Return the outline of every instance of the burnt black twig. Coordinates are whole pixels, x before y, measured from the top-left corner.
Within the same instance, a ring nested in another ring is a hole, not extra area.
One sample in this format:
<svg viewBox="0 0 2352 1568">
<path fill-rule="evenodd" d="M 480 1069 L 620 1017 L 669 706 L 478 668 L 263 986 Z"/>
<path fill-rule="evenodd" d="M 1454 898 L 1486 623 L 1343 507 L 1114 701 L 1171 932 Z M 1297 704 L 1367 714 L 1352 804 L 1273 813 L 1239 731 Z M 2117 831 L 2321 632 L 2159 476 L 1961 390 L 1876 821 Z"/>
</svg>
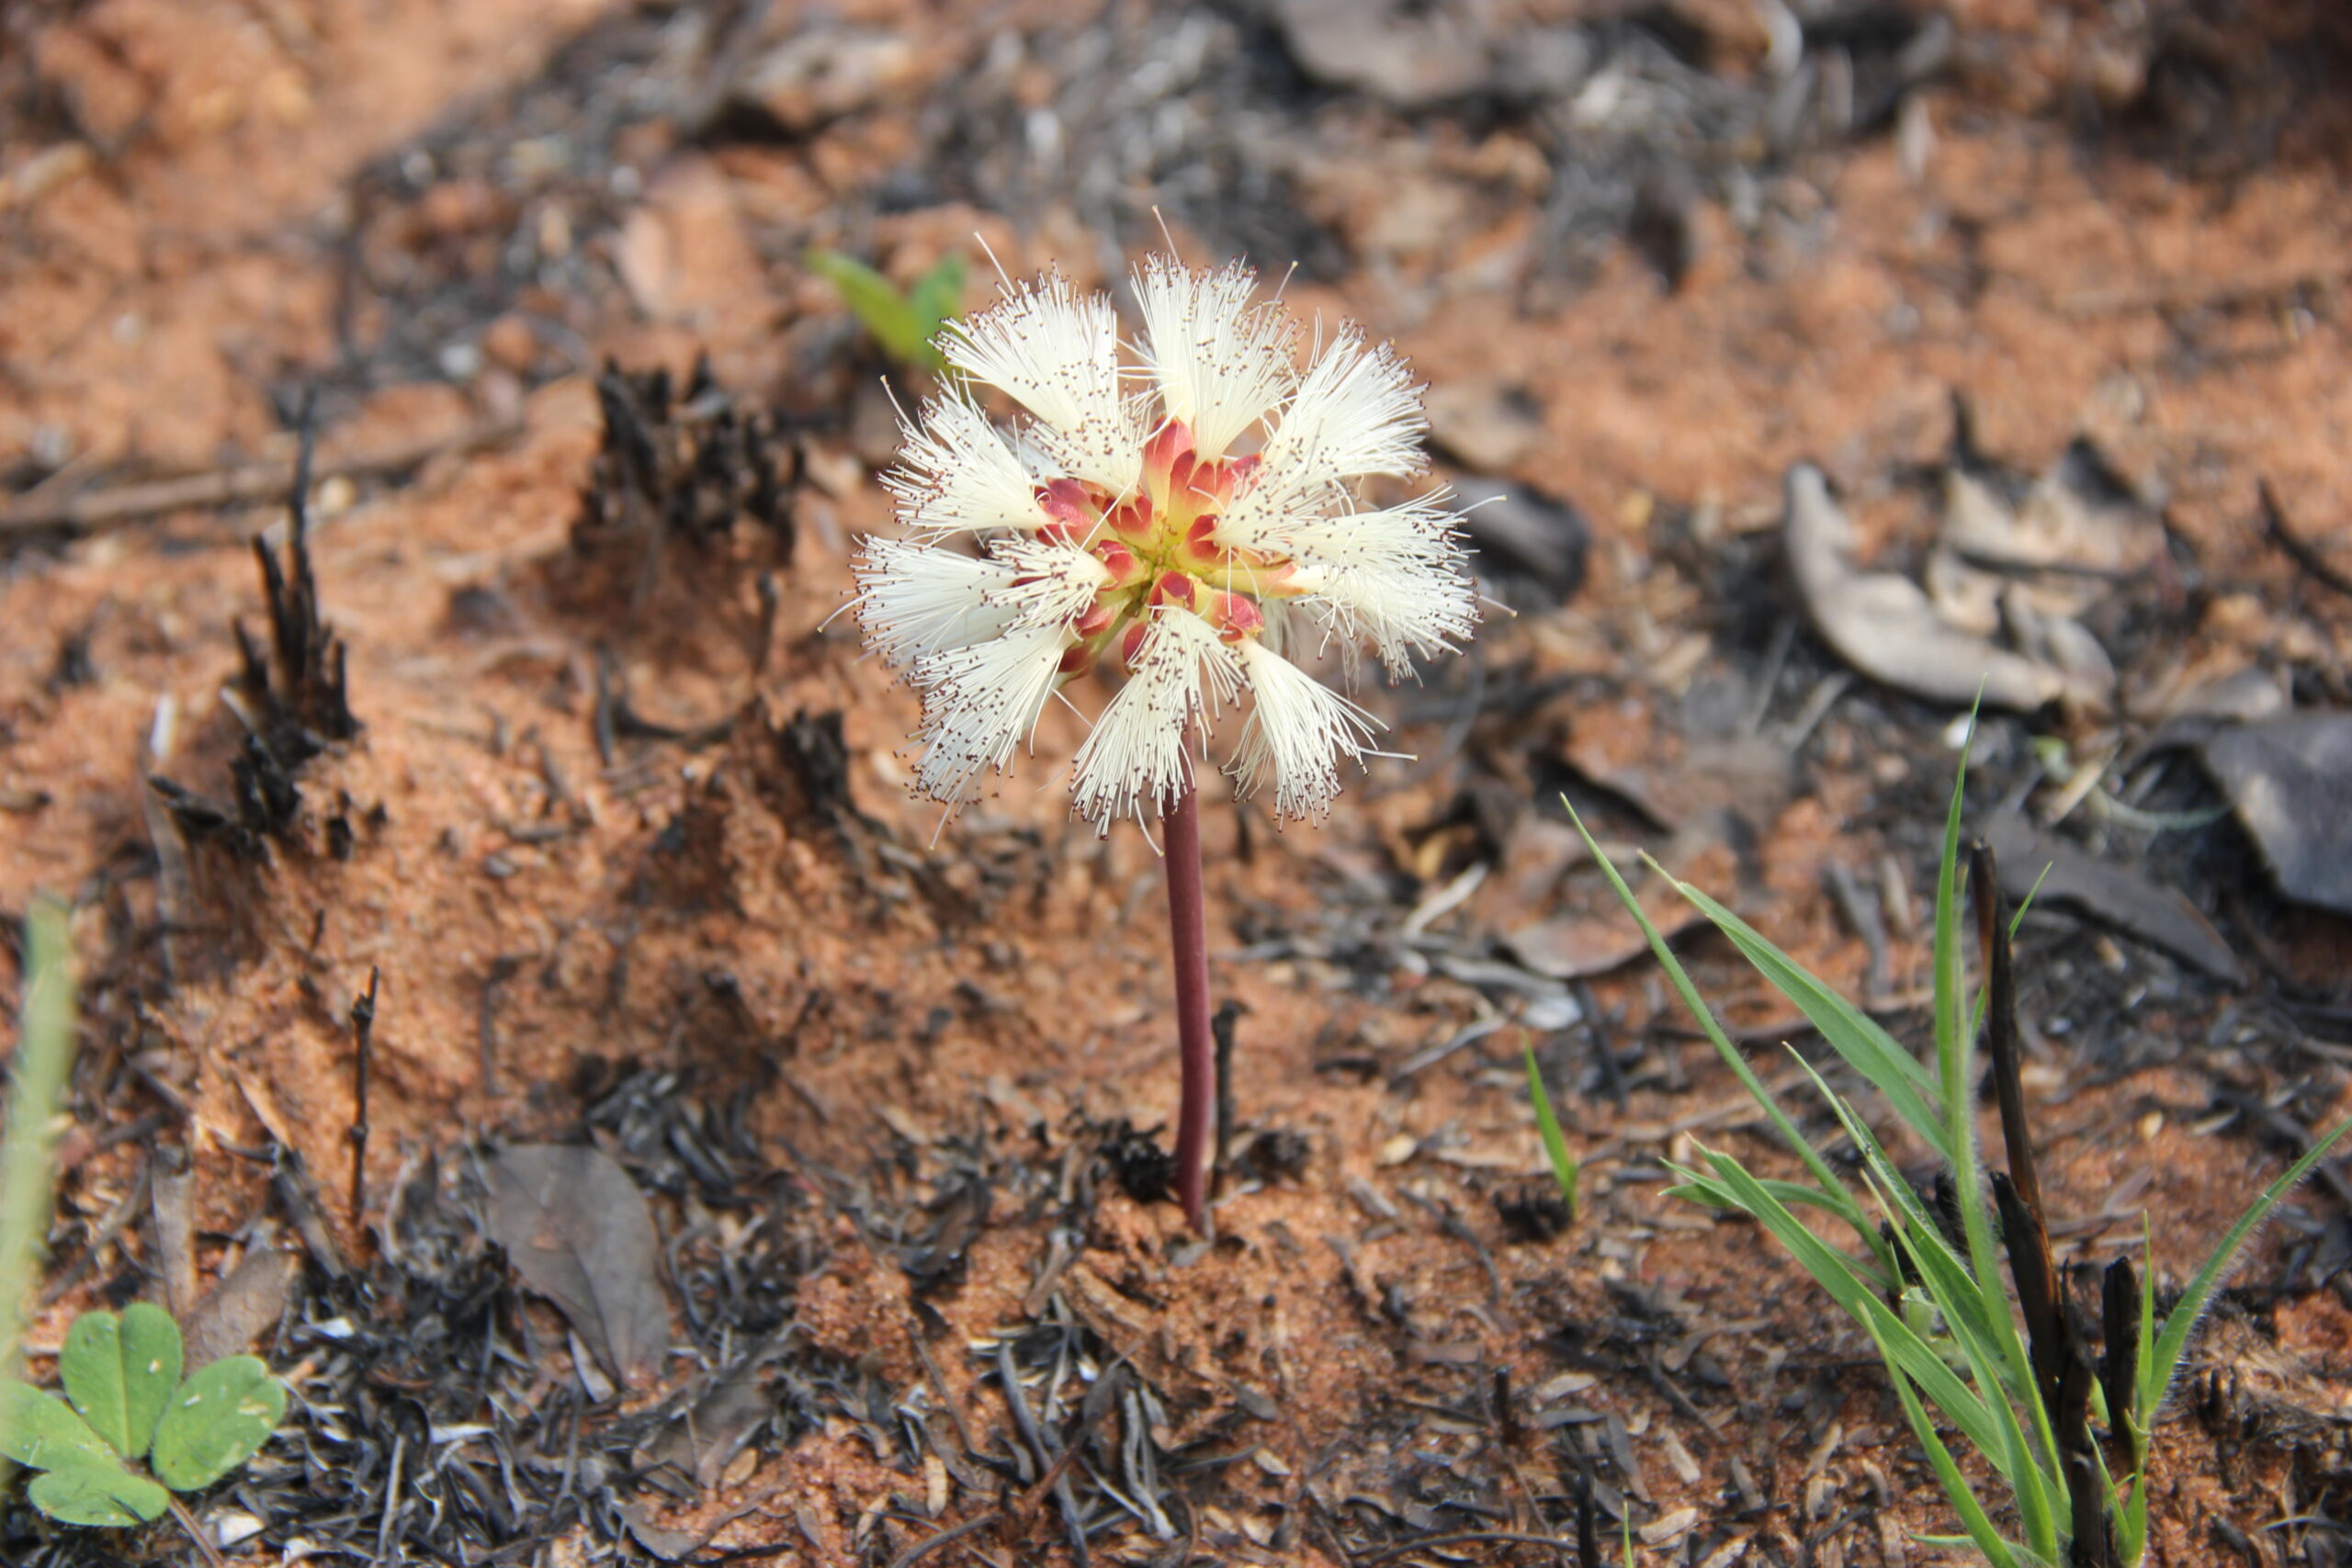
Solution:
<svg viewBox="0 0 2352 1568">
<path fill-rule="evenodd" d="M 2343 594 L 2352 597 L 2352 579 L 2320 554 L 2316 547 L 2292 532 L 2275 491 L 2267 478 L 2258 481 L 2258 496 L 2267 532 L 2285 555 L 2319 582 Z"/>
<path fill-rule="evenodd" d="M 1248 1010 L 1237 1000 L 1227 998 L 1209 1021 L 1216 1048 L 1216 1124 L 1212 1167 L 1208 1177 L 1212 1195 L 1221 1192 L 1229 1164 L 1235 1113 L 1231 1067 L 1237 1022 Z"/>
<path fill-rule="evenodd" d="M 1041 1470 L 1041 1484 L 1049 1484 L 1069 1535 L 1073 1559 L 1080 1568 L 1087 1568 L 1091 1561 L 1083 1521 L 1068 1475 L 1029 1405 L 1013 1358 L 1011 1340 L 1000 1340 L 997 1348 L 997 1371 L 1020 1436 Z"/>
<path fill-rule="evenodd" d="M 2018 1195 L 2041 1226 L 2047 1224 L 2023 1100 L 2013 963 L 1994 853 L 1981 838 L 1969 845 L 1969 887 L 1977 925 L 1981 959 L 1986 970 L 1985 1032 L 2011 1179 Z"/>
<path fill-rule="evenodd" d="M 645 611 L 662 577 L 666 541 L 677 537 L 702 550 L 717 551 L 743 521 L 764 532 L 778 565 L 791 562 L 796 533 L 790 496 L 797 477 L 797 456 L 778 419 L 767 413 L 744 409 L 715 381 L 707 359 L 698 361 L 684 388 L 676 389 L 666 367 L 637 375 L 608 361 L 596 381 L 604 435 L 573 539 L 576 550 L 600 551 L 610 545 L 627 563 L 632 616 Z"/>
<path fill-rule="evenodd" d="M 2013 957 L 1993 851 L 1980 839 L 1969 845 L 1969 884 L 1986 980 L 1985 1035 L 2009 1170 L 1992 1174 L 1990 1183 L 2002 1226 L 2037 1390 L 2049 1419 L 2068 1495 L 2072 1568 L 2114 1568 L 2113 1502 L 2102 1476 L 2088 1417 L 2093 1383 L 2104 1381 L 2109 1389 L 2109 1413 L 2120 1431 L 2129 1429 L 2115 1411 L 2131 1409 L 2130 1387 L 2136 1374 L 2137 1302 L 2127 1263 L 2120 1277 L 2111 1269 L 2106 1285 L 2106 1364 L 2095 1374 L 2075 1309 L 2052 1255 L 2023 1098 Z M 2119 1330 L 2119 1308 L 2130 1329 Z"/>
<path fill-rule="evenodd" d="M 266 655 L 240 624 L 235 629 L 244 666 L 239 687 L 258 711 L 252 717 L 268 749 L 290 769 L 332 743 L 354 738 L 361 727 L 349 707 L 345 647 L 322 619 L 319 589 L 308 545 L 308 503 L 315 450 L 315 426 L 307 397 L 300 418 L 300 442 L 288 502 L 288 546 L 283 566 L 264 539 L 256 538 L 252 548 L 263 577 L 269 627 L 269 647 Z"/>
<path fill-rule="evenodd" d="M 369 986 L 364 994 L 354 998 L 350 1011 L 355 1047 L 354 1073 L 356 1114 L 346 1135 L 352 1149 L 347 1221 L 355 1236 L 364 1235 L 365 1189 L 365 1161 L 370 1128 L 368 1108 L 372 1050 L 372 1027 L 376 1017 L 381 969 L 371 965 Z"/>
<path fill-rule="evenodd" d="M 2129 1456 L 2131 1472 L 2137 1473 L 2145 1467 L 2144 1443 L 2137 1426 L 2136 1393 L 2140 1333 L 2140 1292 L 2132 1266 L 2125 1258 L 2110 1262 L 2102 1280 L 2103 1354 L 2099 1371 L 2110 1427 Z"/>
</svg>

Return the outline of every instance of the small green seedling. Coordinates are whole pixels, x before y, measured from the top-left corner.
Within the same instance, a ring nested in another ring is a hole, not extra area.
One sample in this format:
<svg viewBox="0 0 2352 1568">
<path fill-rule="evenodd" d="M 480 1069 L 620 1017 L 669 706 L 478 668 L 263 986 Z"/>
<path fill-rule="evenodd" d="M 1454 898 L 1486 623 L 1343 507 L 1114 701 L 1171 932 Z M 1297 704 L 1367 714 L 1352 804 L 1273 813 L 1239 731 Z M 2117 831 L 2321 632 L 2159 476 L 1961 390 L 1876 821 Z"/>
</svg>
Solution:
<svg viewBox="0 0 2352 1568">
<path fill-rule="evenodd" d="M 1547 1162 L 1557 1185 L 1571 1223 L 1577 1214 L 1580 1167 L 1568 1149 L 1532 1046 L 1525 1048 L 1525 1067 L 1530 1091 Z"/>
<path fill-rule="evenodd" d="M 259 1450 L 286 1414 L 287 1391 L 257 1357 L 237 1356 L 216 1360 L 183 1379 L 183 1345 L 179 1328 L 168 1313 L 149 1303 L 134 1303 L 119 1315 L 104 1310 L 85 1313 L 71 1325 L 59 1358 L 63 1397 L 12 1382 L 0 1389 L 0 1452 L 35 1472 L 26 1493 L 37 1509 L 63 1524 L 116 1529 L 152 1522 L 169 1510 L 195 1533 L 171 1494 L 201 1492 L 241 1467 Z"/>
<path fill-rule="evenodd" d="M 854 316 L 888 357 L 903 366 L 939 375 L 947 367 L 933 343 L 943 327 L 959 314 L 965 277 L 965 259 L 956 252 L 944 255 L 909 289 L 904 291 L 871 266 L 842 253 L 818 248 L 806 253 L 804 265 L 833 284 Z"/>
</svg>

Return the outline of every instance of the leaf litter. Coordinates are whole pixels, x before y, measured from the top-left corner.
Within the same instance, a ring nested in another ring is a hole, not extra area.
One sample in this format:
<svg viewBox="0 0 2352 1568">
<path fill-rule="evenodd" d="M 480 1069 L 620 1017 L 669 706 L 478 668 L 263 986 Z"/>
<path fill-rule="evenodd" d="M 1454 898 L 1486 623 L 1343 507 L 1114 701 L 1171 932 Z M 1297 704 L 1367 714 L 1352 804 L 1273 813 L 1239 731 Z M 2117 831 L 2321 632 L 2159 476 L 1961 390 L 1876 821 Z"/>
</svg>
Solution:
<svg viewBox="0 0 2352 1568">
<path fill-rule="evenodd" d="M 191 1269 L 302 1242 L 303 1274 L 249 1314 L 276 1365 L 310 1365 L 295 1424 L 222 1506 L 294 1542 L 360 1559 L 531 1557 L 543 1545 L 650 1556 L 684 1540 L 887 1562 L 930 1546 L 1175 1560 L 1197 1539 L 1233 1560 L 1553 1554 L 1515 1536 L 1566 1539 L 1587 1496 L 1697 1561 L 1816 1561 L 1878 1549 L 1871 1520 L 1917 1517 L 1906 1468 L 1865 1382 L 1773 1306 L 1775 1278 L 1739 1235 L 1648 1201 L 1678 1131 L 1716 1125 L 1722 1083 L 1668 1023 L 1637 968 L 1585 983 L 1536 974 L 1503 947 L 1468 873 L 1499 890 L 1555 793 L 1577 782 L 1562 734 L 1655 713 L 1658 750 L 1621 839 L 1698 800 L 1744 910 L 1809 951 L 1843 951 L 1820 867 L 1834 858 L 1872 906 L 1902 1029 L 1921 781 L 1943 773 L 1949 709 L 1851 681 L 1778 579 L 1740 493 L 1870 420 L 1826 430 L 1803 378 L 1751 339 L 1789 428 L 1766 446 L 1719 410 L 1662 419 L 1611 367 L 1640 344 L 1582 342 L 1560 353 L 1589 394 L 1543 368 L 1479 364 L 1541 411 L 1546 439 L 1502 476 L 1537 498 L 1577 496 L 1591 560 L 1529 558 L 1555 602 L 1394 710 L 1424 755 L 1366 791 L 1363 840 L 1308 848 L 1262 833 L 1233 846 L 1243 957 L 1227 972 L 1253 1009 L 1239 1042 L 1237 1147 L 1291 1131 L 1305 1149 L 1235 1183 L 1222 1241 L 1204 1253 L 1114 1182 L 1115 1166 L 1148 1178 L 1151 1016 L 1118 943 L 1120 881 L 1136 867 L 1059 833 L 1049 810 L 995 802 L 937 861 L 888 802 L 888 724 L 800 602 L 824 598 L 827 536 L 856 505 L 855 481 L 786 491 L 807 581 L 767 620 L 754 585 L 696 553 L 775 549 L 775 530 L 729 513 L 755 491 L 661 464 L 657 498 L 698 498 L 657 558 L 654 593 L 712 590 L 669 641 L 579 585 L 514 519 L 551 534 L 577 514 L 601 427 L 578 382 L 549 387 L 516 450 L 370 495 L 398 530 L 351 513 L 310 542 L 349 644 L 351 696 L 370 731 L 241 791 L 213 730 L 187 768 L 291 823 L 342 813 L 358 830 L 347 863 L 258 833 L 272 872 L 243 894 L 274 934 L 206 1026 L 140 964 L 158 928 L 201 953 L 206 936 L 156 919 L 143 848 L 106 851 L 92 872 L 118 963 L 92 1141 L 160 1117 L 201 1164 Z M 1396 289 L 1398 331 L 1448 333 L 1491 289 L 1477 266 L 1539 299 L 1564 280 L 1674 344 L 1682 320 L 1736 320 L 1723 259 L 1751 264 L 1771 310 L 1821 310 L 1842 280 L 1785 289 L 1772 270 L 1818 243 L 1825 194 L 1866 232 L 1893 189 L 1867 197 L 1759 163 L 1742 141 L 1843 157 L 1906 85 L 1947 68 L 1916 44 L 1950 17 L 1806 19 L 1788 78 L 1709 68 L 1772 40 L 1593 29 L 1583 90 L 1526 111 L 1485 87 L 1408 128 L 1349 87 L 1287 74 L 1303 60 L 1235 12 L 1149 14 L 973 38 L 975 67 L 938 82 L 894 174 L 886 118 L 901 98 L 847 107 L 820 135 L 680 115 L 684 136 L 642 151 L 695 84 L 727 79 L 731 18 L 684 6 L 591 26 L 545 75 L 456 114 L 369 165 L 355 205 L 355 312 L 384 312 L 330 382 L 338 413 L 368 379 L 456 376 L 467 349 L 493 359 L 467 392 L 593 373 L 607 343 L 567 359 L 565 333 L 599 329 L 569 301 L 622 298 L 600 244 L 625 220 L 630 178 L 722 157 L 762 195 L 758 230 L 779 280 L 808 243 L 918 263 L 974 221 L 949 197 L 1109 250 L 1143 186 L 1210 237 L 1300 256 L 1302 284 Z M 2055 906 L 2028 928 L 2055 1067 L 2091 1079 L 2066 1103 L 2080 1137 L 2052 1163 L 2053 1190 L 2109 1192 L 2112 1168 L 2162 1156 L 2169 1172 L 2164 1224 L 2191 1231 L 2236 1140 L 2183 1138 L 2243 1102 L 2313 1125 L 2339 1087 L 2343 1006 L 2233 825 L 2158 832 L 2079 813 L 2056 830 L 2101 863 L 2189 889 L 2264 987 L 2230 1003 L 2161 953 L 2107 941 Z M 654 1213 L 670 1365 L 623 1399 L 591 1337 L 497 1265 L 482 1173 L 451 1145 L 459 1122 L 488 1116 L 482 1159 L 526 1140 L 603 1151 Z M 373 1235 L 342 1234 L 291 1156 L 242 1156 L 281 1134 L 318 1169 L 340 1171 L 340 999 L 388 908 L 435 942 L 388 964 L 376 1161 L 406 1165 Z M 2283 1464 L 2312 1517 L 2339 1514 L 2324 1441 L 2278 1410 L 2325 1408 L 2327 1380 L 2297 1371 L 2299 1401 L 2217 1393 L 2178 1438 L 2223 1432 L 2235 1493 L 2200 1492 L 2184 1519 L 2218 1518 Z M 2317 1200 L 2252 1277 L 2216 1353 L 2256 1378 L 2329 1333 L 2324 1261 L 2339 1244 Z M 187 682 L 185 622 L 100 625 L 88 685 L 9 697 L 12 746 L 52 728 L 125 735 L 117 677 L 152 690 Z M 1509 1086 L 1532 1039 L 1558 1087 L 1593 1213 L 1572 1240 L 1511 1241 L 1487 1219 L 1540 1167 Z M 1986 726 L 1983 807 L 2041 786 L 2032 742 L 2049 728 L 2126 761 L 2105 778 L 2134 810 L 2193 815 L 2214 798 L 2194 770 L 2137 760 L 2063 713 Z M 66 1245 L 85 1248 L 92 1284 L 136 1291 L 145 1235 L 100 1232 L 141 1136 L 86 1155 Z M 2323 631 L 2281 614 L 2229 649 L 2275 669 L 2290 701 L 2344 700 Z M 823 400 L 855 362 L 796 303 L 752 382 Z M 1792 790 L 1728 789 L 1705 749 L 1727 693 L 1753 733 L 1793 737 Z M 2163 645 L 2231 640 L 2154 602 L 2146 621 L 2088 620 L 2125 686 L 2165 674 Z M 1535 193 L 1543 224 L 1526 247 L 1461 224 L 1374 221 L 1343 195 L 1370 172 L 1423 211 L 1507 222 Z M 201 557 L 132 549 L 112 585 L 135 605 L 136 584 L 201 582 Z M 2175 310 L 2184 354 L 2209 355 L 2265 310 Z M 1614 491 L 1619 399 L 1642 421 L 1645 510 Z M 1563 863 L 1513 893 L 1539 919 L 1589 892 L 1589 868 Z M 2215 548 L 2190 494 L 2206 605 L 2260 566 Z M 90 591 L 69 572 L 25 625 L 77 632 Z M 1685 422 L 1738 457 L 1735 494 L 1676 443 Z M 1621 222 L 1652 228 L 1634 294 L 1608 273 Z M 79 1551 L 11 1517 L 9 1551 L 44 1565 Z M 886 197 L 803 204 L 847 163 Z M 689 358 L 645 336 L 618 345 L 635 377 Z M 1922 446 L 1877 431 L 1843 479 Z M 492 609 L 461 652 L 418 633 Z M 2148 119 L 2189 46 L 2149 61 Z M 1789 1024 L 1753 1002 L 1736 1009 L 1744 1033 L 1784 1037 Z M 197 615 L 224 672 L 236 643 L 220 615 Z M 1464 333 L 1482 362 L 1536 329 Z M 1937 98 L 1938 158 L 1972 155 Z M 483 791 L 499 800 L 495 851 L 476 843 Z M 51 839 L 81 807 L 51 786 Z M 1981 236 L 2004 221 L 1973 208 L 1955 227 Z M 795 434 L 838 471 L 831 433 Z"/>
</svg>

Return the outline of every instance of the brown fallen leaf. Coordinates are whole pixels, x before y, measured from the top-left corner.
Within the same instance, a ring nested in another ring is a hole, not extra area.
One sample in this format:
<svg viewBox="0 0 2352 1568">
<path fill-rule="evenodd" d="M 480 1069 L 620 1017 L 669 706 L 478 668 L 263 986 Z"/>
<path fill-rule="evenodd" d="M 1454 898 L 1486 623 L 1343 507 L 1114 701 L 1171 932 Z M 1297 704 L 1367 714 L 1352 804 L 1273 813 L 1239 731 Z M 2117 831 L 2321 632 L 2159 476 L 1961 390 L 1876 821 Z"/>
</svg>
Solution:
<svg viewBox="0 0 2352 1568">
<path fill-rule="evenodd" d="M 2238 818 L 2260 849 L 2281 891 L 2292 899 L 2352 915 L 2352 712 L 2307 710 L 2222 729 L 2206 742 L 2203 761 L 2233 801 Z"/>
<path fill-rule="evenodd" d="M 602 1364 L 624 1383 L 639 1387 L 658 1372 L 670 1343 L 670 1313 L 661 1287 L 654 1226 L 643 1195 L 620 1166 L 597 1150 L 581 1145 L 512 1145 L 486 1159 L 489 1229 L 528 1287 L 554 1303 Z"/>
<path fill-rule="evenodd" d="M 191 1370 L 250 1350 L 257 1338 L 278 1324 L 303 1264 L 300 1254 L 272 1247 L 255 1247 L 186 1320 L 187 1364 Z"/>
<path fill-rule="evenodd" d="M 1785 481 L 1784 548 L 1808 615 L 1826 642 L 1855 669 L 1876 680 L 1930 700 L 1962 706 L 1981 698 L 1993 707 L 2031 712 L 2062 694 L 2068 684 L 2061 671 L 2018 655 L 1945 621 L 1919 585 L 1896 573 L 1860 571 L 1849 560 L 1855 536 L 1850 522 L 1830 495 L 1819 469 L 1802 463 L 1790 469 Z"/>
<path fill-rule="evenodd" d="M 2234 952 L 2201 912 L 2177 889 L 2160 886 L 2134 871 L 2099 860 L 2060 837 L 2039 832 L 2030 822 L 2014 816 L 1998 818 L 1984 827 L 1982 835 L 1996 855 L 2004 895 L 2016 901 L 2031 894 L 2039 906 L 2064 903 L 2233 987 L 2244 987 L 2246 976 Z"/>
<path fill-rule="evenodd" d="M 1503 945 L 1529 970 L 1553 979 L 1576 979 L 1602 974 L 1627 964 L 1648 951 L 1647 940 L 1630 914 L 1613 906 L 1598 913 L 1561 915 L 1510 932 L 1502 938 Z M 1669 891 L 1668 897 L 1643 901 L 1655 927 L 1669 941 L 1704 920 L 1703 913 Z"/>
</svg>

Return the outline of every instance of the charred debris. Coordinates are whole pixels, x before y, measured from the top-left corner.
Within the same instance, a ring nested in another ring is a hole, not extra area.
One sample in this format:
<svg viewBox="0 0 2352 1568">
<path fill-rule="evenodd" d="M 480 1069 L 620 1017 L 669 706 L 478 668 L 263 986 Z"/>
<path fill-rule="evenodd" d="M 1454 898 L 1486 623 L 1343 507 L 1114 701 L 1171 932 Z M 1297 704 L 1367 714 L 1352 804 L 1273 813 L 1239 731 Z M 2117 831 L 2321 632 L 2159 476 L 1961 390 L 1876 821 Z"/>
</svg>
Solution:
<svg viewBox="0 0 2352 1568">
<path fill-rule="evenodd" d="M 160 772 L 150 775 L 150 784 L 187 849 L 201 851 L 216 845 L 236 865 L 266 864 L 271 844 L 292 845 L 300 816 L 300 773 L 308 761 L 358 735 L 362 727 L 351 705 L 345 647 L 325 620 L 309 547 L 309 502 L 316 434 L 305 411 L 282 554 L 264 536 L 251 547 L 262 579 L 267 626 L 266 641 L 257 639 L 241 621 L 234 626 L 243 668 L 222 695 L 241 728 L 225 800 L 198 793 Z M 347 812 L 339 812 L 325 829 L 328 852 L 340 859 L 349 854 L 354 837 Z"/>
<path fill-rule="evenodd" d="M 731 590 L 740 572 L 763 580 L 790 565 L 797 539 L 794 506 L 803 465 L 793 430 L 777 412 L 751 406 L 718 384 L 706 357 L 698 359 L 682 388 L 666 367 L 628 372 L 609 360 L 595 379 L 603 434 L 572 536 L 572 599 L 583 607 L 624 597 L 633 621 L 644 621 L 673 578 L 708 607 L 707 589 Z M 771 590 L 763 595 L 762 623 L 772 623 Z"/>
</svg>

